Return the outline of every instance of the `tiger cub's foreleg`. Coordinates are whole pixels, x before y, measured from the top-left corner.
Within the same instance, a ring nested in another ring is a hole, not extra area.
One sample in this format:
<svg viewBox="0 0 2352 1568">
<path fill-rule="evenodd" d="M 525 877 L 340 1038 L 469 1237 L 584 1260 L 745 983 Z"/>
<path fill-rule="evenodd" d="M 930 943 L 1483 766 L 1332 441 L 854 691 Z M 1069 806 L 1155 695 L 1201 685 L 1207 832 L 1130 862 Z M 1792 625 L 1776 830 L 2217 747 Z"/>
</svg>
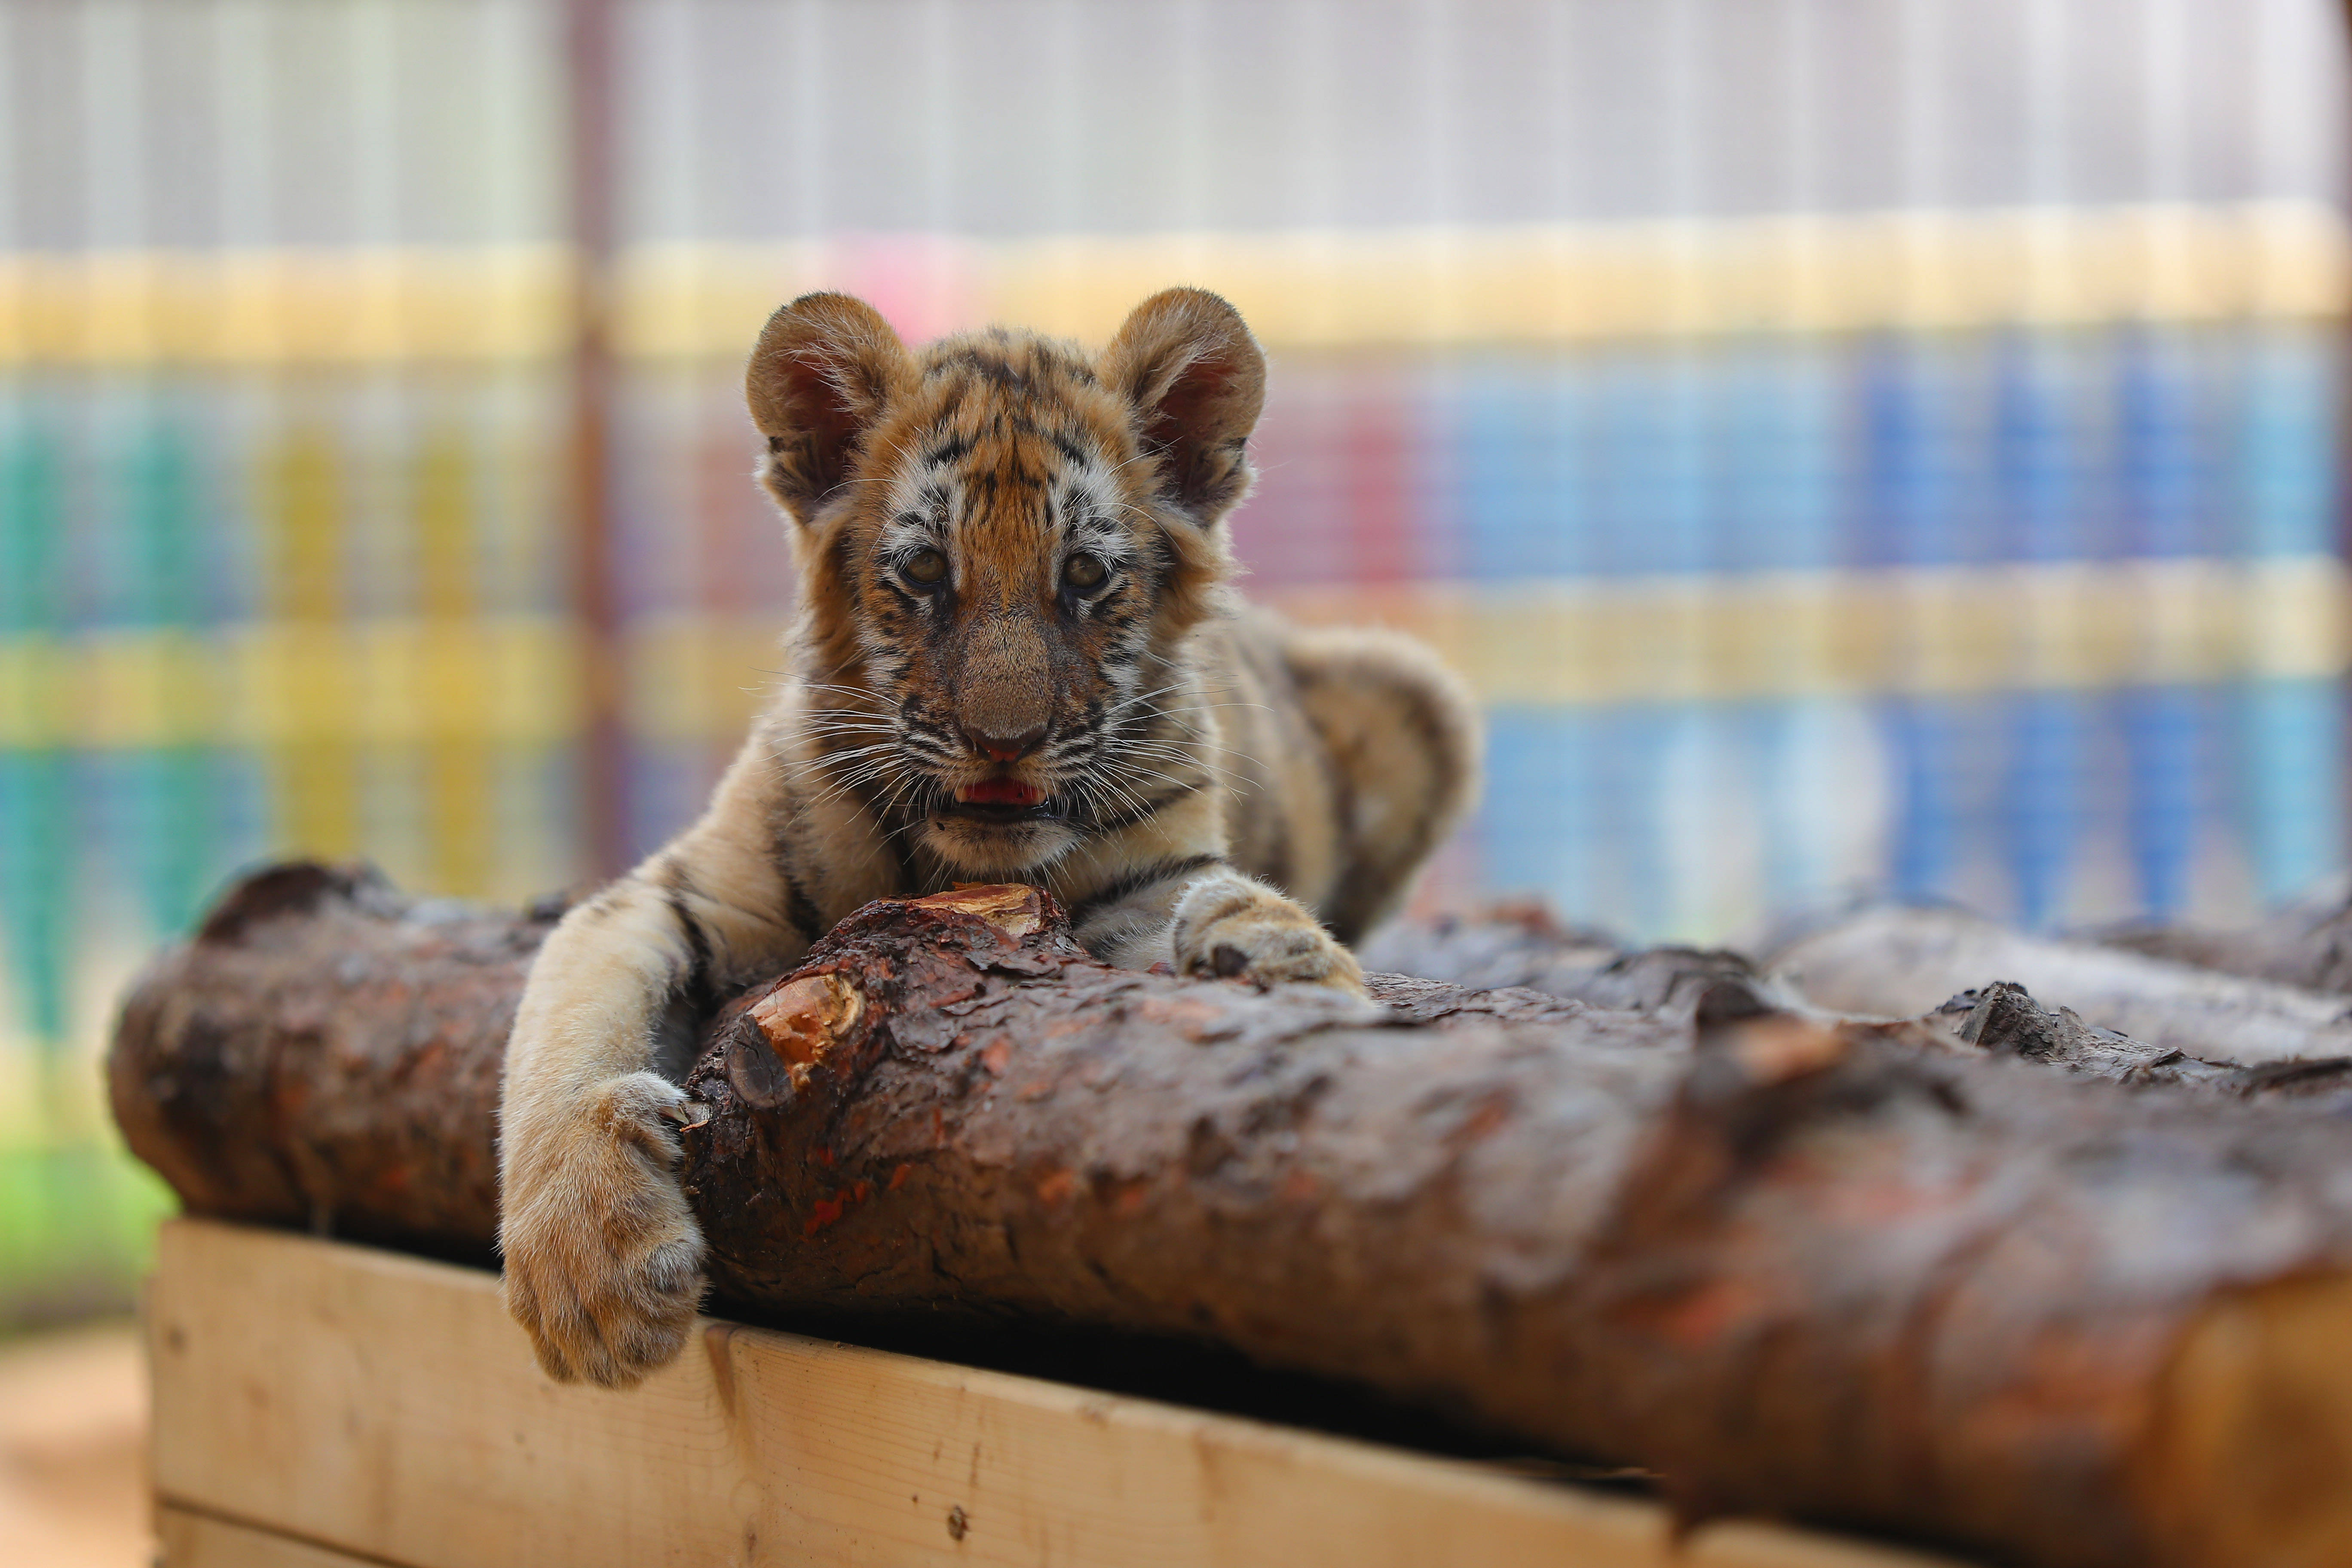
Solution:
<svg viewBox="0 0 2352 1568">
<path fill-rule="evenodd" d="M 688 1029 L 691 1012 L 730 984 L 795 963 L 809 939 L 785 914 L 787 899 L 760 826 L 764 816 L 755 773 L 740 761 L 704 818 L 677 842 L 565 917 L 533 962 L 509 1042 L 500 1113 L 500 1237 L 504 1297 L 551 1376 L 625 1387 L 671 1358 L 682 1345 L 702 1296 L 704 1242 L 677 1176 L 680 1128 L 694 1113 L 664 1061 L 666 1035 Z"/>
</svg>

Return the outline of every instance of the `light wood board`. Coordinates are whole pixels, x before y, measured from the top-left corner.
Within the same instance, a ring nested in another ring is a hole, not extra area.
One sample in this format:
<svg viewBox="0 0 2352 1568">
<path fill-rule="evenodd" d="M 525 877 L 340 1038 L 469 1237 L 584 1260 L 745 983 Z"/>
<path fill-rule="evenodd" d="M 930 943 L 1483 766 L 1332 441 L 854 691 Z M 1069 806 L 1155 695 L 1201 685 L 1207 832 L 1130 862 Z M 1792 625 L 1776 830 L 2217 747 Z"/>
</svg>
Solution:
<svg viewBox="0 0 2352 1568">
<path fill-rule="evenodd" d="M 161 1562 L 167 1568 L 379 1568 L 384 1560 L 347 1553 L 272 1531 L 220 1519 L 166 1504 L 156 1509 L 156 1531 Z"/>
<path fill-rule="evenodd" d="M 1526 1563 L 1553 1568 L 1934 1568 L 1941 1560 L 1766 1525 L 1710 1527 L 1676 1547 L 1659 1507 L 1359 1442 L 710 1320 L 680 1361 L 628 1394 L 554 1384 L 541 1373 L 488 1274 L 394 1253 L 208 1222 L 179 1220 L 165 1226 L 147 1313 L 154 1385 L 154 1472 L 172 1568 L 326 1568 L 341 1552 L 410 1568 L 631 1568 L 652 1563 L 1003 1564 L 1087 1568 L 1437 1568 Z M 294 1540 L 243 1552 L 221 1531 L 238 1526 Z"/>
</svg>

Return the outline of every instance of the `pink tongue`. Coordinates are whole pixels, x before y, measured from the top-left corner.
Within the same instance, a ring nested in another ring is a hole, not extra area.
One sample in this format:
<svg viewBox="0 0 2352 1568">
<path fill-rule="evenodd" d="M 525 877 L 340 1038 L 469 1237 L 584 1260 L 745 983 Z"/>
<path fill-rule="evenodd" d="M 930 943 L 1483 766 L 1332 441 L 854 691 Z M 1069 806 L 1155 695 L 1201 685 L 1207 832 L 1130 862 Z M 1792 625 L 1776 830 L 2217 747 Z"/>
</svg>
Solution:
<svg viewBox="0 0 2352 1568">
<path fill-rule="evenodd" d="M 1025 806 L 1034 805 L 1042 798 L 1039 791 L 1033 785 L 1014 778 L 1000 777 L 984 780 L 960 792 L 961 798 L 968 803 Z"/>
</svg>

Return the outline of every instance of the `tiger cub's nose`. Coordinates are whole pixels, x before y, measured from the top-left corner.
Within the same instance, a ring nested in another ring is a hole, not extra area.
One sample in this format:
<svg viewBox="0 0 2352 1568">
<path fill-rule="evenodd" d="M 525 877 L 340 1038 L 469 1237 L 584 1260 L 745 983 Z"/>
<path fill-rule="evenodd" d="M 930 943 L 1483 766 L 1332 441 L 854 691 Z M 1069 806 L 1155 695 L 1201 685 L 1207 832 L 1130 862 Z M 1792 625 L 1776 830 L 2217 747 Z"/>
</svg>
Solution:
<svg viewBox="0 0 2352 1568">
<path fill-rule="evenodd" d="M 1000 734 L 967 726 L 963 732 L 969 743 L 993 762 L 1012 763 L 1033 750 L 1045 735 L 1046 725 L 1040 723 L 1016 734 Z"/>
</svg>

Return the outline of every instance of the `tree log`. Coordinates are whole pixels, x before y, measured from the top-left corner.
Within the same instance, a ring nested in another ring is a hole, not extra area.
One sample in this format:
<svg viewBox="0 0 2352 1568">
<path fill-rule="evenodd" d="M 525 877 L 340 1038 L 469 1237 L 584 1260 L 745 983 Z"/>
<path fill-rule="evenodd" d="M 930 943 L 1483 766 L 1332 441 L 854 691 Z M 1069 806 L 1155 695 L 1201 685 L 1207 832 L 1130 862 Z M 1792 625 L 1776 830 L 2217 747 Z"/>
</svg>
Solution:
<svg viewBox="0 0 2352 1568">
<path fill-rule="evenodd" d="M 1043 894 L 1001 888 L 868 907 L 835 929 L 798 972 L 722 1012 L 688 1080 L 711 1114 L 688 1139 L 687 1176 L 723 1299 L 756 1310 L 1087 1325 L 1210 1339 L 1270 1364 L 1346 1379 L 1572 1454 L 1650 1468 L 1688 1510 L 1780 1513 L 1973 1545 L 2051 1568 L 2309 1568 L 2352 1559 L 2352 1142 L 2329 1120 L 2155 1089 L 2137 1094 L 1950 1041 L 1948 1026 L 1841 1022 L 1774 1010 L 1764 989 L 1734 974 L 1645 1012 L 1377 976 L 1376 1002 L 1108 970 L 1079 952 Z M 488 1238 L 494 1068 L 538 922 L 403 918 L 381 888 L 314 870 L 234 896 L 194 943 L 159 960 L 127 1004 L 111 1072 L 126 1134 L 197 1209 L 467 1250 Z"/>
<path fill-rule="evenodd" d="M 1767 956 L 1773 973 L 1817 1005 L 1850 1014 L 1914 1017 L 1958 992 L 1998 981 L 2014 982 L 2047 1003 L 2063 1004 L 2093 1026 L 2217 1066 L 2251 1068 L 2352 1058 L 2352 1014 L 2341 998 L 2269 980 L 2232 975 L 2087 941 L 2042 938 L 2008 930 L 1979 917 L 1949 909 L 1880 907 L 1801 935 Z"/>
<path fill-rule="evenodd" d="M 2199 1081 L 2259 1094 L 2352 1059 L 2352 1011 L 2328 991 L 2352 985 L 2352 967 L 2331 968 L 2334 941 L 2352 945 L 2352 916 L 2289 911 L 2247 932 L 2218 933 L 2171 928 L 2123 929 L 2070 940 L 2029 936 L 1954 909 L 1878 906 L 1807 927 L 1774 944 L 1764 970 L 1738 953 L 1671 948 L 1625 952 L 1601 934 L 1557 925 L 1542 910 L 1507 905 L 1477 917 L 1396 921 L 1365 949 L 1367 963 L 1478 988 L 1524 987 L 1608 1006 L 1672 1006 L 1716 978 L 1743 974 L 1786 1003 L 1855 1016 L 1902 1019 L 1938 1011 L 1954 995 L 2006 981 L 2073 1013 L 2091 1029 L 2131 1037 L 2134 1061 L 2177 1057 L 2189 1068 L 2139 1075 L 2129 1082 Z M 2121 1067 L 2120 1058 L 2067 1049 L 2018 1053 L 2080 1071 Z"/>
<path fill-rule="evenodd" d="M 512 915 L 403 897 L 371 868 L 295 862 L 266 869 L 232 888 L 189 942 L 163 951 L 135 981 L 124 1002 L 108 1066 L 111 1109 L 131 1151 L 160 1173 L 194 1213 L 314 1229 L 446 1255 L 488 1258 L 496 1235 L 495 1123 L 504 1047 L 529 967 L 561 906 Z"/>
<path fill-rule="evenodd" d="M 1952 997 L 1925 1021 L 1947 1026 L 1956 1043 L 2137 1088 L 2165 1087 L 2288 1105 L 2352 1121 L 2352 1057 L 2275 1061 L 2250 1067 L 2199 1058 L 2092 1026 L 2071 1009 L 2045 1010 L 2020 985 L 2000 982 Z"/>
<path fill-rule="evenodd" d="M 2091 940 L 2160 959 L 2333 994 L 2352 994 L 2352 905 L 2339 883 L 2326 893 L 2285 906 L 2249 926 L 2232 929 L 2210 929 L 2157 923 L 2119 925 L 2088 933 Z"/>
<path fill-rule="evenodd" d="M 1368 969 L 1436 980 L 1471 990 L 1528 989 L 1607 1009 L 1659 1010 L 1687 1015 L 1718 981 L 1736 981 L 1764 994 L 1773 984 L 1747 956 L 1725 950 L 1672 946 L 1628 950 L 1604 932 L 1560 924 L 1539 904 L 1504 904 L 1475 917 L 1449 916 L 1392 921 L 1363 946 L 1360 955 Z M 1793 1005 L 1801 999 L 1783 991 L 1773 999 Z"/>
</svg>

